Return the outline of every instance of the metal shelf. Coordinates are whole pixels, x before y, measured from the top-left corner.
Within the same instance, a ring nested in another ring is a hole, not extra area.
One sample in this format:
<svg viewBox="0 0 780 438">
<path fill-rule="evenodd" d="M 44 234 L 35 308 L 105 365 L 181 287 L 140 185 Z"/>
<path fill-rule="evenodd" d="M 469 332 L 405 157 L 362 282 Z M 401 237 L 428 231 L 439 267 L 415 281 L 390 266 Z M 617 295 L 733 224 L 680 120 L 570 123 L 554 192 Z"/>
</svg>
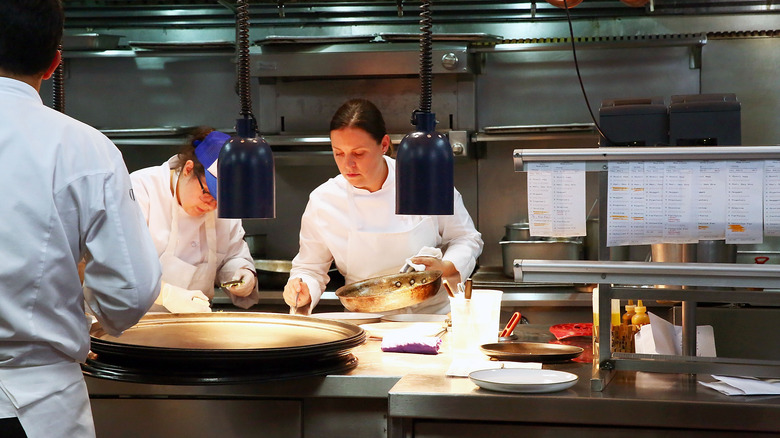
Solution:
<svg viewBox="0 0 780 438">
<path fill-rule="evenodd" d="M 598 320 L 593 322 L 600 327 L 611 327 L 611 300 L 625 298 L 676 300 L 682 302 L 682 356 L 644 355 L 611 352 L 611 330 L 600 330 L 596 338 L 591 389 L 597 391 L 603 390 L 618 370 L 661 372 L 708 373 L 780 378 L 780 361 L 754 360 L 735 358 L 708 358 L 696 356 L 696 307 L 699 302 L 746 302 L 764 305 L 780 306 L 780 266 L 718 263 L 684 263 L 587 261 L 514 260 L 515 281 L 599 283 Z M 587 170 L 599 170 L 599 199 L 608 199 L 608 171 L 610 161 L 721 160 L 749 160 L 778 159 L 780 155 L 780 146 L 734 146 L 701 148 L 689 147 L 649 147 L 643 148 L 617 147 L 570 149 L 517 149 L 513 154 L 515 172 L 525 171 L 529 162 L 585 162 Z M 600 259 L 608 256 L 605 236 L 606 224 L 602 223 L 600 230 Z M 607 217 L 607 201 L 600 204 L 600 217 Z M 675 289 L 654 287 L 669 284 L 681 285 Z M 651 287 L 627 289 L 626 285 L 642 285 Z M 763 290 L 754 288 L 776 288 L 773 290 Z M 694 286 L 684 290 L 681 286 Z"/>
</svg>

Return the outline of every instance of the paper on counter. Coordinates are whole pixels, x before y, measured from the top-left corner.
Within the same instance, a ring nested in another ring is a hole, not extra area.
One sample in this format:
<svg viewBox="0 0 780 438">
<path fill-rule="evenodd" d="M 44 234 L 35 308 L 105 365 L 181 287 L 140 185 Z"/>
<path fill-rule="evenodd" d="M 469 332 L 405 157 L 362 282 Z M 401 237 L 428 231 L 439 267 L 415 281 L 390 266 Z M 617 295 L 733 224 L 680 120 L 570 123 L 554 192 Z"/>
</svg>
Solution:
<svg viewBox="0 0 780 438">
<path fill-rule="evenodd" d="M 487 357 L 476 355 L 472 356 L 458 357 L 454 358 L 450 366 L 446 372 L 446 376 L 455 377 L 467 377 L 471 372 L 479 370 L 490 369 L 516 368 L 535 369 L 541 369 L 543 364 L 536 362 L 494 361 Z"/>
<path fill-rule="evenodd" d="M 698 382 L 703 385 L 716 390 L 727 395 L 780 395 L 780 379 L 761 379 L 750 377 L 740 377 L 713 375 L 711 376 L 719 381 L 717 382 Z"/>
<path fill-rule="evenodd" d="M 641 354 L 682 355 L 682 327 L 674 325 L 652 313 L 648 312 L 650 319 L 650 324 L 641 326 L 640 330 L 635 336 L 635 352 Z M 697 326 L 697 356 L 704 357 L 716 357 L 716 352 L 714 340 L 714 334 L 712 326 L 707 325 L 705 326 Z"/>
</svg>

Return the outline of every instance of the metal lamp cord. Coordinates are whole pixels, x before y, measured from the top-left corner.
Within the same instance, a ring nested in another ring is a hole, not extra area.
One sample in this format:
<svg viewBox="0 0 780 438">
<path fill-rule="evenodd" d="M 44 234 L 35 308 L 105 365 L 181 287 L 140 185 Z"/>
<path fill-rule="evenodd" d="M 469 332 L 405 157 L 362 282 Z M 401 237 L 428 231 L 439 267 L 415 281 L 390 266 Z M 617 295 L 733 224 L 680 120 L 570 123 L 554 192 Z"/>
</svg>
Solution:
<svg viewBox="0 0 780 438">
<path fill-rule="evenodd" d="M 54 72 L 52 84 L 53 100 L 53 108 L 61 113 L 65 113 L 65 102 L 64 79 L 64 59 L 61 59 L 61 61 Z M 58 49 L 61 53 L 63 49 L 62 44 L 59 44 Z"/>
<path fill-rule="evenodd" d="M 257 133 L 257 123 L 252 111 L 250 83 L 250 67 L 249 44 L 249 13 L 247 0 L 237 0 L 236 16 L 237 36 L 237 53 L 238 91 L 241 107 L 240 114 L 246 118 L 251 118 L 254 132 Z"/>
<path fill-rule="evenodd" d="M 432 0 L 422 0 L 420 8 L 420 83 L 421 87 L 420 102 L 420 107 L 419 111 L 425 113 L 430 113 L 432 105 L 432 19 L 430 7 Z"/>
<path fill-rule="evenodd" d="M 571 17 L 568 5 L 567 0 L 563 0 L 564 4 L 564 9 L 566 13 L 571 39 L 572 50 L 573 58 L 578 79 L 583 96 L 590 116 L 597 130 L 602 137 L 610 143 L 614 143 L 606 135 L 601 128 L 594 115 L 586 92 L 584 86 L 579 68 L 575 45 L 575 41 Z"/>
</svg>

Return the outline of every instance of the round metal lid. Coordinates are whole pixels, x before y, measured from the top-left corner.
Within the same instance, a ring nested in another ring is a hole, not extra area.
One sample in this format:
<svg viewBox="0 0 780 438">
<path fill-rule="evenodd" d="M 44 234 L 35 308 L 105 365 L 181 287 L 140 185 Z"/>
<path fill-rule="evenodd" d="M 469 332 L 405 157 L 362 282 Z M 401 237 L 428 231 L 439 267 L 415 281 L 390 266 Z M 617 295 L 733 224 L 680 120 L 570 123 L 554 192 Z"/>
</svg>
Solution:
<svg viewBox="0 0 780 438">
<path fill-rule="evenodd" d="M 139 323 L 127 330 L 119 337 L 109 336 L 97 322 L 90 329 L 92 355 L 83 368 L 85 372 L 101 377 L 119 380 L 142 381 L 154 381 L 160 383 L 221 383 L 239 380 L 266 380 L 341 371 L 355 367 L 358 361 L 348 350 L 362 344 L 366 338 L 365 330 L 353 324 L 294 315 L 246 312 L 242 313 L 220 313 L 202 314 L 152 314 L 144 316 Z"/>
</svg>

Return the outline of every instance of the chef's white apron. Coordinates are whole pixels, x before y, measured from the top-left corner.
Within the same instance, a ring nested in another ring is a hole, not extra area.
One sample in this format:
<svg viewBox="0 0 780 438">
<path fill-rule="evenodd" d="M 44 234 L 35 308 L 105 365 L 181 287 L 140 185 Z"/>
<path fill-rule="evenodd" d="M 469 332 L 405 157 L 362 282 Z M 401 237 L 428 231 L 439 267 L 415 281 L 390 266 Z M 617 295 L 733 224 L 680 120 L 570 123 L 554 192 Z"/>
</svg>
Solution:
<svg viewBox="0 0 780 438">
<path fill-rule="evenodd" d="M 17 416 L 28 438 L 90 438 L 95 436 L 94 426 L 87 389 L 79 363 L 63 362 L 55 364 L 29 367 L 20 367 L 14 370 L 7 369 L 0 373 L 4 378 L 0 379 L 0 388 L 15 407 Z"/>
<path fill-rule="evenodd" d="M 348 185 L 347 189 L 350 220 L 350 228 L 348 236 L 347 255 L 347 267 L 345 277 L 346 285 L 375 277 L 397 273 L 404 264 L 406 259 L 417 254 L 424 246 L 435 247 L 437 230 L 431 217 L 427 217 L 407 231 L 385 233 L 358 231 L 358 217 L 354 197 L 354 187 Z M 417 305 L 393 311 L 383 312 L 384 314 L 405 313 L 446 313 L 449 309 L 449 301 L 446 294 L 440 290 L 435 296 Z"/>
<path fill-rule="evenodd" d="M 216 247 L 216 211 L 205 213 L 205 227 L 208 251 L 206 262 L 193 265 L 178 258 L 175 254 L 179 239 L 179 214 L 185 214 L 179 207 L 178 202 L 171 202 L 171 229 L 166 248 L 160 257 L 160 261 L 162 269 L 162 281 L 183 288 L 191 290 L 201 290 L 210 300 L 214 295 L 214 284 L 217 266 Z M 169 312 L 168 310 L 155 303 L 149 311 Z M 174 171 L 171 170 L 173 191 L 175 195 L 178 178 L 174 178 Z"/>
</svg>

